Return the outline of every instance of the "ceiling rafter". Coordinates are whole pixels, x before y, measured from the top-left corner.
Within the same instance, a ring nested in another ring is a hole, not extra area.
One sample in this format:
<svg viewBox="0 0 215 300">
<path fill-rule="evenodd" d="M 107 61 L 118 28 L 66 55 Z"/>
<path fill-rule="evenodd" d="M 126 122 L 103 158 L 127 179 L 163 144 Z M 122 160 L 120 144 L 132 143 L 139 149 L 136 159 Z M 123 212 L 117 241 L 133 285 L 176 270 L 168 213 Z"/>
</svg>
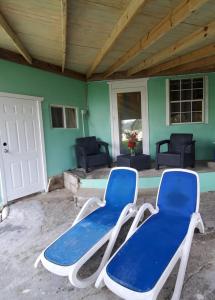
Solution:
<svg viewBox="0 0 215 300">
<path fill-rule="evenodd" d="M 128 76 L 130 76 L 143 70 L 153 66 L 163 61 L 176 55 L 182 51 L 187 49 L 188 48 L 201 42 L 205 39 L 211 38 L 211 37 L 215 36 L 215 21 L 214 21 L 197 30 L 191 34 L 182 39 L 178 41 L 174 44 L 169 47 L 168 47 L 156 54 L 150 57 L 145 59 L 141 64 L 140 62 L 137 66 L 130 68 L 127 72 Z M 167 66 L 168 69 L 168 64 L 163 63 L 163 67 Z M 178 60 L 176 59 L 176 64 Z"/>
<path fill-rule="evenodd" d="M 62 31 L 62 72 L 64 72 L 66 60 L 67 41 L 67 14 L 68 16 L 67 9 L 67 0 L 61 0 L 61 13 Z"/>
<path fill-rule="evenodd" d="M 187 63 L 170 69 L 160 72 L 159 75 L 174 75 L 187 73 L 191 73 L 195 72 L 197 73 L 211 71 L 215 71 L 215 55 L 213 55 L 195 61 L 193 62 Z"/>
<path fill-rule="evenodd" d="M 191 52 L 175 58 L 166 62 L 155 66 L 151 68 L 145 70 L 145 73 L 144 72 L 141 72 L 141 74 L 145 74 L 146 76 L 151 75 L 153 75 L 161 73 L 163 71 L 177 67 L 185 64 L 194 62 L 200 59 L 202 59 L 211 56 L 215 53 L 215 43 L 213 43 L 209 45 L 193 51 Z"/>
<path fill-rule="evenodd" d="M 90 67 L 87 73 L 87 77 L 89 78 L 91 76 L 98 66 L 101 63 L 105 56 L 111 49 L 119 37 L 139 11 L 141 7 L 145 4 L 147 0 L 131 0 L 128 5 L 124 12 L 119 19 L 105 43 L 104 45 L 99 51 L 93 63 Z"/>
<path fill-rule="evenodd" d="M 135 57 L 142 51 L 146 49 L 152 45 L 160 39 L 171 30 L 187 18 L 196 10 L 202 7 L 208 0 L 184 0 L 156 25 L 143 37 L 132 47 L 122 56 L 113 64 L 112 64 L 104 74 L 104 78 L 106 78 L 119 69 L 119 68 L 127 63 Z"/>
<path fill-rule="evenodd" d="M 18 36 L 15 32 L 11 27 L 7 21 L 6 19 L 0 11 L 0 25 L 5 32 L 10 38 L 13 42 L 16 47 L 21 55 L 22 55 L 29 64 L 32 64 L 32 58 L 31 56 L 23 44 L 20 40 Z"/>
</svg>

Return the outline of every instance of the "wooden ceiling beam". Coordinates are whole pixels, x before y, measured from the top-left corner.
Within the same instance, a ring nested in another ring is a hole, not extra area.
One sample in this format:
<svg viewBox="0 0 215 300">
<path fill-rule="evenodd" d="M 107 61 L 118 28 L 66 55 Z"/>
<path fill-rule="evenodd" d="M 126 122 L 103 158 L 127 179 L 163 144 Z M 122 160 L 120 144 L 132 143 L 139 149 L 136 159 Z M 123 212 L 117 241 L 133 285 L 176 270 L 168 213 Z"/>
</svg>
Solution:
<svg viewBox="0 0 215 300">
<path fill-rule="evenodd" d="M 160 73 L 163 71 L 177 67 L 185 64 L 194 62 L 207 57 L 212 56 L 215 52 L 215 43 L 209 45 L 193 51 L 187 54 L 180 56 L 161 64 L 148 69 L 147 69 L 145 73 L 144 72 L 144 71 L 141 73 L 146 75 L 146 76 L 150 75 L 155 75 Z"/>
<path fill-rule="evenodd" d="M 191 34 L 182 39 L 178 41 L 174 44 L 167 48 L 159 52 L 158 53 L 147 58 L 141 63 L 140 63 L 136 66 L 129 69 L 127 73 L 128 77 L 143 70 L 151 67 L 163 61 L 176 55 L 182 51 L 197 44 L 205 39 L 211 38 L 215 36 L 215 21 L 214 21 L 197 30 Z M 181 60 L 176 58 L 174 61 L 176 66 L 180 61 Z M 166 65 L 165 63 L 162 65 L 164 69 L 169 67 L 168 66 L 168 62 Z M 197 53 L 197 57 L 199 55 L 198 51 Z M 195 60 L 194 56 L 192 60 Z M 188 55 L 188 60 L 189 58 L 189 53 Z M 156 70 L 156 65 L 155 68 Z"/>
<path fill-rule="evenodd" d="M 63 74 L 62 71 L 61 66 L 59 66 L 49 63 L 35 59 L 32 59 L 32 63 L 30 66 L 26 61 L 21 55 L 5 49 L 0 48 L 0 59 L 11 61 L 16 63 L 43 70 L 49 72 L 57 74 L 63 76 L 83 81 L 86 81 L 86 77 L 84 74 L 68 69 L 65 68 Z"/>
<path fill-rule="evenodd" d="M 67 0 L 61 0 L 61 12 L 62 30 L 62 72 L 64 72 L 66 60 L 67 41 L 67 14 L 68 16 L 67 9 Z"/>
<path fill-rule="evenodd" d="M 11 39 L 21 55 L 25 58 L 26 61 L 30 64 L 32 63 L 32 59 L 30 55 L 26 49 L 23 44 L 20 40 L 18 36 L 15 32 L 11 27 L 5 18 L 0 11 L 0 25 L 5 32 Z"/>
<path fill-rule="evenodd" d="M 104 58 L 111 49 L 115 43 L 116 41 L 122 33 L 127 27 L 128 25 L 136 15 L 141 7 L 146 3 L 146 0 L 131 0 L 128 5 L 124 12 L 121 16 L 116 24 L 113 29 L 110 35 L 106 41 L 104 45 L 99 51 L 93 63 L 90 67 L 87 73 L 87 78 L 89 78 L 93 73 Z"/>
<path fill-rule="evenodd" d="M 202 73 L 211 72 L 215 72 L 215 55 L 211 55 L 213 56 L 206 57 L 198 60 L 194 62 L 187 63 L 173 68 L 162 71 L 159 73 L 153 74 L 155 73 L 150 73 L 150 69 L 139 73 L 132 76 L 128 77 L 126 72 L 115 72 L 115 73 L 111 75 L 110 80 L 128 79 L 132 79 L 148 77 L 163 76 L 170 76 L 186 74 Z M 90 81 L 94 81 L 103 80 L 103 76 L 102 72 L 97 74 L 93 74 L 93 75 L 90 79 Z"/>
<path fill-rule="evenodd" d="M 165 17 L 156 25 L 148 33 L 148 34 L 143 37 L 131 48 L 112 65 L 108 69 L 105 73 L 105 78 L 109 77 L 109 76 L 131 60 L 136 56 L 142 51 L 150 47 L 151 46 L 178 25 L 191 15 L 195 11 L 205 4 L 209 0 L 182 0 L 179 5 L 175 8 Z"/>
<path fill-rule="evenodd" d="M 201 59 L 194 62 L 187 63 L 170 69 L 163 71 L 156 75 L 159 75 L 157 76 L 166 75 L 174 75 L 190 73 L 200 73 L 210 71 L 210 72 L 215 71 L 215 55 L 213 55 Z"/>
<path fill-rule="evenodd" d="M 215 72 L 215 66 L 214 57 L 208 57 L 203 59 L 196 62 L 187 64 L 171 69 L 166 70 L 161 72 L 162 73 L 156 74 L 146 75 L 146 73 L 140 73 L 133 75 L 135 76 L 128 77 L 125 72 L 116 72 L 110 76 L 109 80 L 111 80 L 134 79 L 147 77 L 164 76 L 171 76 L 187 74 L 207 73 L 211 72 Z M 103 80 L 104 76 L 102 73 L 96 73 L 98 74 L 93 74 L 89 81 L 96 81 Z"/>
</svg>

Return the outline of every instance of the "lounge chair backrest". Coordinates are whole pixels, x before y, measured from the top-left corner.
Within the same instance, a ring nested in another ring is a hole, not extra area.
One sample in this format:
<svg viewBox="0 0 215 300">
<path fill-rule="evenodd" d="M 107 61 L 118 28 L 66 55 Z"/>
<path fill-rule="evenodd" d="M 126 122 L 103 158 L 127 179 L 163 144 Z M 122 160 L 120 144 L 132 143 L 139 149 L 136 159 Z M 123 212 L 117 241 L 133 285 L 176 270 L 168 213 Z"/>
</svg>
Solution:
<svg viewBox="0 0 215 300">
<path fill-rule="evenodd" d="M 76 139 L 76 144 L 84 148 L 87 155 L 97 154 L 99 151 L 99 145 L 97 141 L 95 136 L 92 136 L 88 137 L 80 138 Z"/>
<path fill-rule="evenodd" d="M 182 149 L 183 146 L 189 144 L 189 146 L 192 142 L 193 136 L 193 134 L 171 134 L 170 138 L 169 151 L 175 153 L 181 153 Z M 191 147 L 187 147 L 185 150 L 185 153 L 190 153 L 191 151 Z"/>
<path fill-rule="evenodd" d="M 173 170 L 169 170 L 164 172 L 162 178 L 157 199 L 157 206 L 159 207 L 159 211 L 162 211 L 174 214 L 175 215 L 180 215 L 184 216 L 189 217 L 191 216 L 193 212 L 198 211 L 199 205 L 199 181 L 198 174 L 194 172 L 184 170 L 177 169 Z"/>
<path fill-rule="evenodd" d="M 138 175 L 136 170 L 129 168 L 113 168 L 110 174 L 107 186 L 105 195 L 106 205 L 114 207 L 118 207 L 121 208 L 128 204 L 128 203 L 132 203 L 136 201 L 137 185 L 137 181 Z"/>
</svg>

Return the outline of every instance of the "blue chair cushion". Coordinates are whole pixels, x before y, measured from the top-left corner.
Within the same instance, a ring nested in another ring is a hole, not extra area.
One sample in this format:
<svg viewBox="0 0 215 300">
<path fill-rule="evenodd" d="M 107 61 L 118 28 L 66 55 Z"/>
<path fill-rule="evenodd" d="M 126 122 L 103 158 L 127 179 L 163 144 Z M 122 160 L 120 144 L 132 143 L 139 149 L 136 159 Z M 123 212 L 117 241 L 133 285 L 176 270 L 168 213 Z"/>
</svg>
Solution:
<svg viewBox="0 0 215 300">
<path fill-rule="evenodd" d="M 148 219 L 125 244 L 107 266 L 107 273 L 114 281 L 131 290 L 138 292 L 147 292 L 153 288 L 168 265 L 184 238 L 188 230 L 190 219 L 189 217 L 180 216 L 166 213 L 167 212 L 160 212 Z"/>
<path fill-rule="evenodd" d="M 112 171 L 110 179 L 108 183 L 106 192 L 105 197 L 108 206 L 116 207 L 121 208 L 128 204 L 133 202 L 135 193 L 137 177 L 136 173 L 132 170 L 126 169 L 116 169 Z"/>
<path fill-rule="evenodd" d="M 170 172 L 166 172 L 163 176 L 161 185 L 158 197 L 158 206 L 161 211 L 167 211 L 170 213 L 189 217 L 196 210 L 197 188 L 197 178 L 194 174 L 182 171 L 172 171 Z"/>
<path fill-rule="evenodd" d="M 69 266 L 75 263 L 114 227 L 120 215 L 121 210 L 105 206 L 96 210 L 89 215 L 67 231 L 47 248 L 44 253 L 45 258 L 49 261 L 55 264 L 63 266 Z"/>
</svg>

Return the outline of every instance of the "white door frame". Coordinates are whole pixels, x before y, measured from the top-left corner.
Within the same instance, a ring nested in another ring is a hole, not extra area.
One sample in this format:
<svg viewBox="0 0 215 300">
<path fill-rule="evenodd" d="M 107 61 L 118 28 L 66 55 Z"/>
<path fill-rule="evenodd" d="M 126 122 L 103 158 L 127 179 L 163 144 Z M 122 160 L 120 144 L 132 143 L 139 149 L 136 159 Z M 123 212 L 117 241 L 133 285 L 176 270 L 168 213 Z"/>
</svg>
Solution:
<svg viewBox="0 0 215 300">
<path fill-rule="evenodd" d="M 143 154 L 149 154 L 149 135 L 148 112 L 148 101 L 147 82 L 147 78 L 143 79 L 134 79 L 128 80 L 110 81 L 108 82 L 109 86 L 110 104 L 110 115 L 111 127 L 112 149 L 112 153 L 114 160 L 118 154 L 119 156 L 119 151 L 120 147 L 119 142 L 119 129 L 118 121 L 117 98 L 117 93 L 136 92 L 141 92 L 141 115 L 142 119 L 143 137 Z"/>
<path fill-rule="evenodd" d="M 43 124 L 42 115 L 41 102 L 45 99 L 42 97 L 32 96 L 9 93 L 6 93 L 0 92 L 0 98 L 7 98 L 17 100 L 36 101 L 37 103 L 38 118 L 39 126 L 39 134 L 42 159 L 42 163 L 43 183 L 43 187 L 46 192 L 47 189 L 47 172 L 46 161 L 45 148 L 44 137 Z M 0 199 L 2 198 L 3 205 L 7 205 L 8 201 L 5 176 L 4 171 L 4 166 L 3 162 L 2 151 L 0 151 Z M 0 142 L 2 142 L 1 137 L 0 138 Z"/>
</svg>

